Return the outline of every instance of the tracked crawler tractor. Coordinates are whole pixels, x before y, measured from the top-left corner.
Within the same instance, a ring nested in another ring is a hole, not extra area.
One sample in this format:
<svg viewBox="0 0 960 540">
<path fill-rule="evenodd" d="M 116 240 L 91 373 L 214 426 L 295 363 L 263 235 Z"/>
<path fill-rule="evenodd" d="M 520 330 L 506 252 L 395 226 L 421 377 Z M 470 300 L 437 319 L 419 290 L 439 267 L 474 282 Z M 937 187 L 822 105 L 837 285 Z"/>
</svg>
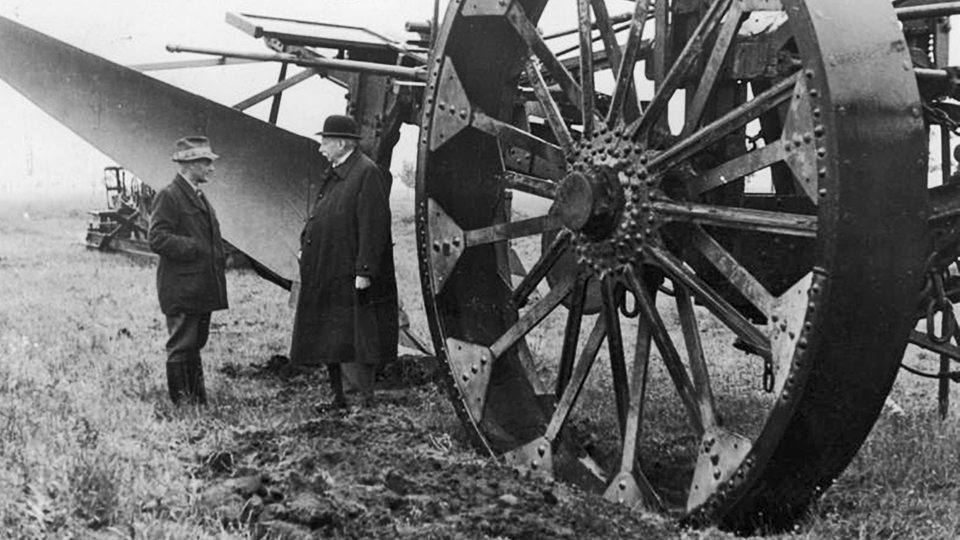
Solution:
<svg viewBox="0 0 960 540">
<path fill-rule="evenodd" d="M 960 13 L 960 3 L 869 0 L 691 0 L 618 2 L 599 0 L 450 0 L 440 24 L 420 27 L 418 42 L 406 45 L 362 29 L 242 14 L 228 14 L 228 23 L 268 43 L 270 54 L 177 47 L 230 60 L 272 61 L 284 66 L 279 84 L 230 109 L 73 48 L 5 19 L 0 21 L 0 77 L 148 183 L 165 181 L 168 142 L 193 131 L 209 134 L 224 154 L 215 191 L 225 237 L 283 282 L 295 277 L 296 238 L 312 194 L 310 180 L 321 167 L 314 142 L 237 111 L 280 93 L 305 78 L 321 75 L 349 89 L 348 110 L 363 124 L 365 149 L 386 167 L 403 123 L 419 125 L 416 190 L 416 230 L 424 306 L 458 414 L 479 447 L 530 473 L 578 483 L 620 503 L 660 509 L 692 524 L 716 524 L 739 531 L 789 526 L 842 471 L 873 427 L 910 342 L 940 354 L 941 405 L 945 410 L 951 360 L 960 358 L 952 303 L 959 297 L 956 275 L 960 196 L 950 177 L 951 137 L 960 125 L 956 70 L 947 66 L 948 15 Z M 575 21 L 570 30 L 545 34 L 537 26 L 560 11 Z M 929 174 L 931 137 L 943 164 L 935 178 Z M 133 146 L 125 135 L 136 132 L 150 139 Z M 289 63 L 305 70 L 287 79 Z"/>
</svg>

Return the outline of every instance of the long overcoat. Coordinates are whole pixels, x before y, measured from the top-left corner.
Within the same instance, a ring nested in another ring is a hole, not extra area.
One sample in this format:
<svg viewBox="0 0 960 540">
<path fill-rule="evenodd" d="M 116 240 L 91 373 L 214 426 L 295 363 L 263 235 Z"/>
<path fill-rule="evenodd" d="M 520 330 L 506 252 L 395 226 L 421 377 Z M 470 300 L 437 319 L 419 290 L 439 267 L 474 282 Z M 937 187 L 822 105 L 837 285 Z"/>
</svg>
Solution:
<svg viewBox="0 0 960 540">
<path fill-rule="evenodd" d="M 228 308 L 225 274 L 225 251 L 215 211 L 179 173 L 171 183 L 157 193 L 153 202 L 148 235 L 150 249 L 161 256 L 157 271 L 157 289 L 161 310 L 165 315 L 206 313 Z"/>
<path fill-rule="evenodd" d="M 390 177 L 358 149 L 354 149 L 344 162 L 332 170 L 321 183 L 314 205 L 301 236 L 300 276 L 301 284 L 294 324 L 290 357 L 293 363 L 304 365 L 353 362 L 375 364 L 394 360 L 397 354 L 398 322 L 397 288 L 394 268 L 389 201 Z M 355 289 L 355 276 L 365 276 L 371 278 L 371 286 L 361 292 Z"/>
</svg>

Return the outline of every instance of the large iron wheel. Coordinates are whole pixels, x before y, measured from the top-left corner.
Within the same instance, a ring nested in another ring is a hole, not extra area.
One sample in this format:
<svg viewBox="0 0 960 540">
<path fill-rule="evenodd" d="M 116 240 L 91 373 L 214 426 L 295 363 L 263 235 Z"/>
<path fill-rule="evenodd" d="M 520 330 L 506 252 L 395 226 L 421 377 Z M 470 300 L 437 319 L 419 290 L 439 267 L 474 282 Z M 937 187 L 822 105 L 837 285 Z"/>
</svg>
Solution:
<svg viewBox="0 0 960 540">
<path fill-rule="evenodd" d="M 433 51 L 425 96 L 417 179 L 417 231 L 424 299 L 436 348 L 445 360 L 458 413 L 478 444 L 528 471 L 599 487 L 611 500 L 672 510 L 690 522 L 716 522 L 733 529 L 788 525 L 842 471 L 869 432 L 896 375 L 921 284 L 925 242 L 925 161 L 926 143 L 917 88 L 897 21 L 887 0 L 716 0 L 700 2 L 635 1 L 622 40 L 603 0 L 577 0 L 565 8 L 579 15 L 579 48 L 572 56 L 553 51 L 536 27 L 546 0 L 452 0 Z M 512 190 L 544 198 L 551 208 L 542 215 L 512 221 L 506 194 Z M 543 244 L 520 283 L 511 282 L 510 241 Z M 610 382 L 612 407 L 604 423 L 602 399 L 582 391 L 588 376 Z M 612 65 L 614 88 L 597 93 L 594 74 Z M 647 96 L 640 72 L 640 59 L 655 89 Z M 536 335 L 548 345 L 532 351 L 525 338 Z M 669 127 L 679 105 L 683 104 L 682 126 Z M 596 362 L 605 341 L 609 362 Z M 550 331 L 564 329 L 551 348 Z"/>
</svg>

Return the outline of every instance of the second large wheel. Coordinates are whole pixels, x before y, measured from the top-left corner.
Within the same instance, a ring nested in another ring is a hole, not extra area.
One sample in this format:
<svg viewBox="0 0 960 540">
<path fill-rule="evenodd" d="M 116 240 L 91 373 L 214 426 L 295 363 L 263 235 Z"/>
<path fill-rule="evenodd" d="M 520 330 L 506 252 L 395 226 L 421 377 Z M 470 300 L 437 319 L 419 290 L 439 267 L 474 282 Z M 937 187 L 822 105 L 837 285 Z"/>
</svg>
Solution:
<svg viewBox="0 0 960 540">
<path fill-rule="evenodd" d="M 902 36 L 889 2 L 816 0 L 677 2 L 636 1 L 627 17 L 614 17 L 603 0 L 563 3 L 577 29 L 569 55 L 559 51 L 537 29 L 546 1 L 472 0 L 451 2 L 431 59 L 420 141 L 417 186 L 417 234 L 425 303 L 436 347 L 449 367 L 449 381 L 461 419 L 479 444 L 532 473 L 552 475 L 602 489 L 611 500 L 667 509 L 692 522 L 717 522 L 738 530 L 790 524 L 844 468 L 869 432 L 897 372 L 921 284 L 925 243 L 925 161 L 926 143 L 919 99 Z M 513 220 L 507 192 L 523 192 L 543 201 L 541 213 Z M 511 277 L 511 245 L 517 250 L 526 275 L 516 283 Z M 607 68 L 614 83 L 599 92 Z"/>
</svg>

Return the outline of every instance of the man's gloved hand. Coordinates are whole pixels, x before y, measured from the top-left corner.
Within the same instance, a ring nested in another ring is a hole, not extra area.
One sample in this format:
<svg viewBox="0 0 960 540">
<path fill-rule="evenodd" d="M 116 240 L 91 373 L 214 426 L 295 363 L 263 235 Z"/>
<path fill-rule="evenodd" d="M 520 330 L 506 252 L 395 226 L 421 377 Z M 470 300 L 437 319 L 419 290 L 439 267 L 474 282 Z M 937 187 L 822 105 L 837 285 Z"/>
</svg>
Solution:
<svg viewBox="0 0 960 540">
<path fill-rule="evenodd" d="M 370 287 L 372 282 L 370 278 L 365 276 L 356 276 L 355 281 L 355 288 L 358 290 L 362 290 L 366 289 Z"/>
</svg>

